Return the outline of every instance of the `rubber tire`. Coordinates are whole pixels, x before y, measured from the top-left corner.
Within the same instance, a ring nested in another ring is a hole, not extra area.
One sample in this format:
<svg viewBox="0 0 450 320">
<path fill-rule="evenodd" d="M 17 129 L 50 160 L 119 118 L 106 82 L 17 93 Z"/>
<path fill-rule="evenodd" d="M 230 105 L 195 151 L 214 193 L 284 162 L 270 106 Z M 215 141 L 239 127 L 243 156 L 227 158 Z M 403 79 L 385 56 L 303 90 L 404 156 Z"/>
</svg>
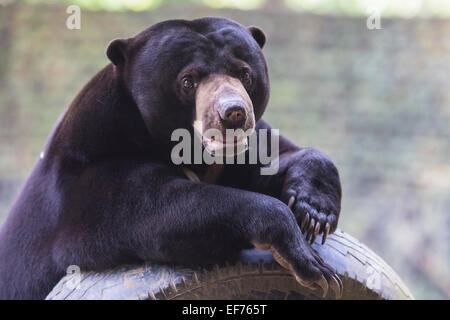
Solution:
<svg viewBox="0 0 450 320">
<path fill-rule="evenodd" d="M 142 266 L 127 266 L 104 272 L 89 272 L 66 275 L 46 297 L 51 300 L 122 299 L 277 299 L 332 299 L 331 293 L 326 297 L 322 297 L 320 292 L 310 290 L 298 284 L 290 273 L 275 262 L 270 252 L 254 249 L 242 251 L 241 262 L 234 265 L 215 266 L 211 269 L 197 270 L 164 265 L 146 264 Z M 328 264 L 335 268 L 343 283 L 344 289 L 342 299 L 413 299 L 412 295 L 396 273 L 377 255 L 353 237 L 338 229 L 335 233 L 329 236 L 325 245 L 319 244 L 320 238 L 312 246 Z"/>
</svg>

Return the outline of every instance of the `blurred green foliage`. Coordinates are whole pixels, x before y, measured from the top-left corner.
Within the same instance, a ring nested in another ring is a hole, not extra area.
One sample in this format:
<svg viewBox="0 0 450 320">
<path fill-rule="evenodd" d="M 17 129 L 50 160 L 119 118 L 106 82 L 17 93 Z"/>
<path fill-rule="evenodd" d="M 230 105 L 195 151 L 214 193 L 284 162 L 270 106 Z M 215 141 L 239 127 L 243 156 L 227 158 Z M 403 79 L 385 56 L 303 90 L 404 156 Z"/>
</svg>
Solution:
<svg viewBox="0 0 450 320">
<path fill-rule="evenodd" d="M 104 55 L 105 46 L 112 38 L 132 36 L 153 23 L 172 18 L 193 18 L 212 15 L 229 17 L 247 25 L 260 25 L 269 37 L 264 51 L 268 61 L 272 85 L 271 99 L 265 118 L 282 133 L 304 146 L 313 146 L 324 151 L 334 160 L 341 173 L 344 194 L 340 227 L 364 241 L 393 266 L 419 298 L 449 298 L 450 224 L 450 92 L 448 88 L 450 77 L 450 21 L 446 19 L 390 19 L 382 17 L 382 30 L 367 30 L 366 20 L 353 4 L 362 1 L 300 1 L 271 1 L 251 1 L 257 10 L 226 9 L 221 7 L 239 7 L 239 1 L 228 2 L 208 0 L 172 1 L 67 1 L 82 5 L 81 30 L 68 30 L 65 23 L 67 18 L 66 6 L 57 1 L 28 0 L 24 2 L 14 1 L 0 9 L 0 224 L 5 217 L 21 186 L 30 172 L 55 122 L 85 83 L 108 62 Z M 303 12 L 323 12 L 328 14 L 307 14 Z M 410 1 L 416 5 L 425 1 Z M 350 16 L 342 16 L 346 11 Z"/>
<path fill-rule="evenodd" d="M 264 7 L 285 7 L 296 11 L 309 12 L 323 14 L 335 14 L 360 16 L 369 14 L 375 10 L 385 17 L 395 16 L 399 17 L 432 16 L 446 17 L 450 16 L 450 1 L 446 0 L 397 0 L 393 1 L 385 0 L 244 0 L 131 0 L 21 0 L 26 3 L 33 4 L 60 4 L 62 3 L 78 5 L 84 9 L 91 10 L 97 10 L 120 11 L 126 10 L 139 11 L 154 9 L 164 4 L 169 4 L 202 5 L 214 8 L 230 8 L 246 10 L 260 9 Z M 20 0 L 0 0 L 0 2 L 8 3 L 17 2 Z"/>
</svg>

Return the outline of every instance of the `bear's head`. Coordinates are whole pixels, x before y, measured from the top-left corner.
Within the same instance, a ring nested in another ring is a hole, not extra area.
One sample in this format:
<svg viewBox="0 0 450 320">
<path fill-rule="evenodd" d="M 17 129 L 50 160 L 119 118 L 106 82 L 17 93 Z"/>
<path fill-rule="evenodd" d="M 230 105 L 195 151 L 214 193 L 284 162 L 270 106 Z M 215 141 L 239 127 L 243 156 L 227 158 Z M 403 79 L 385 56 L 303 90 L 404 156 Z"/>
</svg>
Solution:
<svg viewBox="0 0 450 320">
<path fill-rule="evenodd" d="M 223 18 L 209 17 L 190 21 L 184 20 L 170 20 L 154 25 L 132 38 L 112 40 L 106 51 L 108 57 L 114 65 L 114 70 L 125 86 L 138 108 L 152 138 L 169 143 L 172 132 L 176 129 L 183 128 L 202 134 L 204 146 L 213 153 L 230 145 L 235 146 L 247 142 L 247 136 L 253 131 L 256 122 L 261 118 L 269 98 L 269 83 L 267 65 L 261 50 L 265 43 L 266 38 L 262 30 L 257 27 L 245 27 L 233 21 Z M 231 129 L 234 133 L 231 140 L 226 138 Z"/>
</svg>

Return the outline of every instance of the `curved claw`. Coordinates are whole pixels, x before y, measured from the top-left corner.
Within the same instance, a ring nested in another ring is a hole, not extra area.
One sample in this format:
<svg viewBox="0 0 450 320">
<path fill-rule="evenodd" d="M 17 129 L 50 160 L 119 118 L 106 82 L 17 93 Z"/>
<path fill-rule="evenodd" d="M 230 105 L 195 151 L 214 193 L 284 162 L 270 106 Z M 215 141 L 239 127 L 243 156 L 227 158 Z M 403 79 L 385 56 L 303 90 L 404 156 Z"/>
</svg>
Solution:
<svg viewBox="0 0 450 320">
<path fill-rule="evenodd" d="M 292 267 L 272 246 L 270 249 L 275 260 L 284 268 L 288 270 L 292 270 Z"/>
<path fill-rule="evenodd" d="M 342 295 L 342 292 L 343 290 L 341 282 L 337 280 L 337 276 L 333 276 L 335 275 L 331 276 L 330 282 L 329 284 L 331 288 L 334 293 L 335 297 L 335 299 L 339 299 Z"/>
<path fill-rule="evenodd" d="M 323 235 L 322 241 L 322 245 L 324 245 L 327 237 L 329 235 L 330 227 L 331 227 L 329 223 L 327 222 L 325 226 L 325 229 Z"/>
<path fill-rule="evenodd" d="M 314 284 L 311 282 L 303 280 L 303 279 L 294 272 L 293 273 L 293 274 L 297 282 L 302 286 L 308 288 L 312 290 L 314 290 Z"/>
<path fill-rule="evenodd" d="M 323 297 L 327 297 L 326 296 L 328 292 L 328 283 L 325 277 L 322 274 L 321 278 L 315 283 L 322 289 L 323 295 Z"/>
<path fill-rule="evenodd" d="M 337 274 L 336 275 L 335 273 L 334 278 L 338 281 L 340 289 L 339 298 L 341 298 L 343 294 L 343 284 L 341 280 Z"/>
<path fill-rule="evenodd" d="M 326 264 L 325 263 L 321 256 L 314 250 L 313 249 L 314 256 L 317 261 L 322 264 Z"/>
<path fill-rule="evenodd" d="M 293 197 L 292 195 L 289 199 L 288 204 L 288 206 L 291 210 L 293 205 L 294 204 L 295 198 L 294 195 Z"/>
<path fill-rule="evenodd" d="M 313 244 L 316 238 L 319 233 L 320 229 L 320 222 L 317 222 L 315 226 L 314 232 L 310 243 Z"/>
<path fill-rule="evenodd" d="M 296 280 L 299 284 L 312 290 L 314 290 L 314 284 L 311 282 L 303 280 L 303 279 L 294 272 L 292 266 L 287 262 L 285 258 L 280 255 L 277 250 L 272 247 L 270 247 L 270 251 L 271 251 L 274 258 L 282 267 L 288 270 L 291 270 Z"/>
<path fill-rule="evenodd" d="M 304 233 L 306 230 L 306 228 L 309 222 L 309 213 L 307 213 L 303 219 L 302 221 L 301 228 L 302 233 Z"/>
<path fill-rule="evenodd" d="M 315 224 L 315 220 L 312 218 L 310 222 L 309 227 L 307 231 L 306 237 L 306 241 L 309 242 L 310 237 L 311 238 Z"/>
</svg>

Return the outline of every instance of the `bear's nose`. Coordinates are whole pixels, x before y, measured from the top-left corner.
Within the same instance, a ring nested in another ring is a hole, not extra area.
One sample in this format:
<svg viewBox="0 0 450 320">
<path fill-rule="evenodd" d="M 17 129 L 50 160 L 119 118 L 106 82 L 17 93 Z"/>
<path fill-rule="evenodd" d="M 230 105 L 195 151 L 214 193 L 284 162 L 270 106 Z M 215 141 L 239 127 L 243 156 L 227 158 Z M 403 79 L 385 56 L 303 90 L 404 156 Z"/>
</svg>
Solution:
<svg viewBox="0 0 450 320">
<path fill-rule="evenodd" d="M 240 104 L 229 104 L 223 108 L 223 112 L 220 114 L 222 122 L 222 123 L 226 129 L 234 129 L 241 128 L 244 124 L 246 120 L 246 111 L 244 107 Z"/>
</svg>

